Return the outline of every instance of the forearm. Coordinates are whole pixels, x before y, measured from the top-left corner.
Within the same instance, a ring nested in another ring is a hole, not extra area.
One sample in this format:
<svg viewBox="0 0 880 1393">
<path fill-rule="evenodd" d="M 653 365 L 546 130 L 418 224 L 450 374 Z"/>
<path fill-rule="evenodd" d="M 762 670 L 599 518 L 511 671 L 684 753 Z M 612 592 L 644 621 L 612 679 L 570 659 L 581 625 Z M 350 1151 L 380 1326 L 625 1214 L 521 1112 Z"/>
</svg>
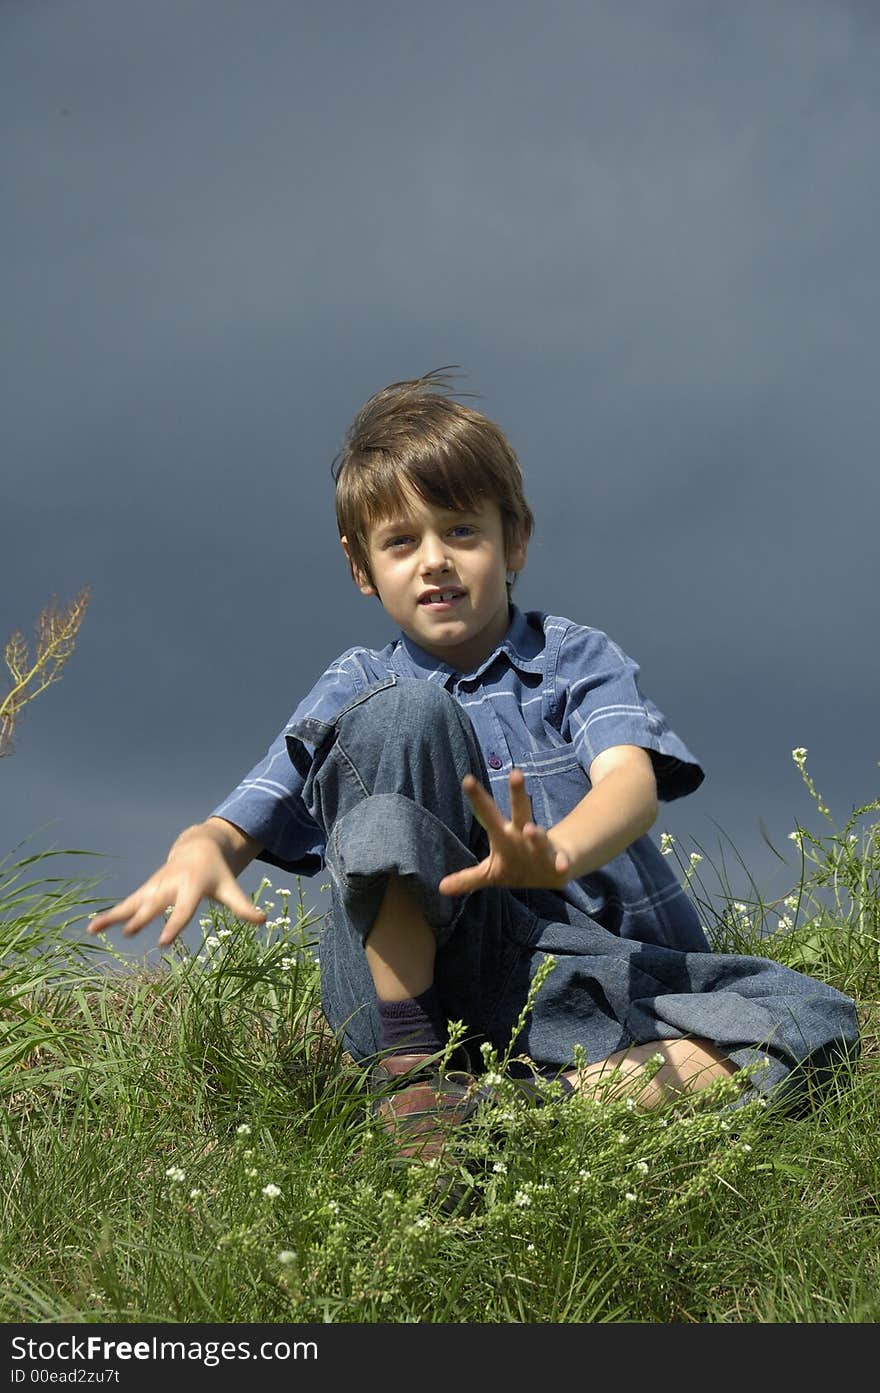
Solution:
<svg viewBox="0 0 880 1393">
<path fill-rule="evenodd" d="M 610 771 L 566 816 L 548 830 L 548 838 L 555 849 L 564 851 L 571 861 L 569 879 L 577 879 L 605 865 L 651 828 L 656 818 L 658 809 L 655 780 L 652 771 L 635 768 L 621 768 Z"/>
<path fill-rule="evenodd" d="M 195 840 L 210 840 L 217 846 L 230 868 L 233 875 L 237 877 L 261 851 L 261 844 L 226 819 L 210 816 L 205 822 L 186 828 L 178 837 L 169 851 L 167 860 L 171 861 L 175 853 Z"/>
</svg>

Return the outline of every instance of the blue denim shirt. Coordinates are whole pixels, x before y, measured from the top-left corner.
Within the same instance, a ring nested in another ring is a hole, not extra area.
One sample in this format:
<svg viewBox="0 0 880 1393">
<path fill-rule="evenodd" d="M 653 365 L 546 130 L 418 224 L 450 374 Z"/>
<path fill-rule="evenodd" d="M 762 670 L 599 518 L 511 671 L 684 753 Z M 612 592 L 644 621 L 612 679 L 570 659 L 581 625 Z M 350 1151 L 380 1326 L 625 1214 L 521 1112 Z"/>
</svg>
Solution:
<svg viewBox="0 0 880 1393">
<path fill-rule="evenodd" d="M 660 800 L 670 801 L 694 791 L 705 778 L 700 765 L 654 704 L 639 691 L 639 667 L 601 630 L 538 611 L 522 612 L 511 602 L 509 630 L 496 650 L 470 672 L 459 671 L 428 654 L 403 633 L 380 650 L 351 647 L 332 663 L 300 703 L 267 752 L 211 815 L 226 819 L 257 840 L 264 849 L 257 859 L 293 874 L 314 875 L 324 867 L 324 835 L 306 811 L 301 795 L 313 750 L 340 710 L 372 684 L 392 677 L 440 682 L 470 717 L 485 759 L 492 795 L 506 818 L 510 815 L 508 777 L 514 764 L 523 771 L 535 821 L 548 828 L 566 816 L 590 789 L 589 766 L 600 751 L 627 743 L 647 749 L 653 762 Z M 574 879 L 559 891 L 513 890 L 516 895 L 544 917 L 558 918 L 567 903 L 623 937 L 689 950 L 709 949 L 695 907 L 650 834 L 645 834 L 596 872 Z"/>
</svg>

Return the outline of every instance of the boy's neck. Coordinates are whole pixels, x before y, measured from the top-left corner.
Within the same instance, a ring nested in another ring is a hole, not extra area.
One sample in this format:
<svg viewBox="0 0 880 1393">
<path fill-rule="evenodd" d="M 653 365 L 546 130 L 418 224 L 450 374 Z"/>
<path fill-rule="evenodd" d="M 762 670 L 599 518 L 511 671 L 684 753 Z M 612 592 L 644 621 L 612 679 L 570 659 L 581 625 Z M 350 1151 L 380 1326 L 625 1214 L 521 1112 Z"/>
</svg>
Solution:
<svg viewBox="0 0 880 1393">
<path fill-rule="evenodd" d="M 507 634 L 513 621 L 515 607 L 512 600 L 508 599 L 505 625 L 496 640 L 489 639 L 480 645 L 475 642 L 473 649 L 468 648 L 467 641 L 458 648 L 450 647 L 447 651 L 439 645 L 429 649 L 419 637 L 400 629 L 410 643 L 421 652 L 456 672 L 465 673 L 473 671 L 480 666 L 497 651 Z"/>
</svg>

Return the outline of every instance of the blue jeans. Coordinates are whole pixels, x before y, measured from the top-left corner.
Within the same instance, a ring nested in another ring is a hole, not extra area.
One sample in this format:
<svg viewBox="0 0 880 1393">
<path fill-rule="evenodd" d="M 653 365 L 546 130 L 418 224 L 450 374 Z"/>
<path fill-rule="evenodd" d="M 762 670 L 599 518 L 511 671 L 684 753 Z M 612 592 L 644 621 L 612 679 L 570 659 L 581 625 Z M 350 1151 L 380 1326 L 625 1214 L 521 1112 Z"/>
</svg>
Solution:
<svg viewBox="0 0 880 1393">
<path fill-rule="evenodd" d="M 381 1049 L 376 994 L 363 949 L 392 875 L 398 875 L 415 898 L 436 937 L 435 984 L 444 1018 L 465 1022 L 475 1065 L 483 1039 L 505 1050 L 537 969 L 549 953 L 556 961 L 513 1048 L 549 1075 L 573 1064 L 576 1044 L 592 1063 L 632 1044 L 696 1035 L 711 1042 L 738 1065 L 760 1064 L 752 1085 L 763 1092 L 823 1070 L 834 1055 L 859 1049 L 854 1002 L 826 985 L 764 958 L 671 948 L 618 937 L 554 892 L 491 887 L 452 898 L 438 893 L 442 876 L 478 864 L 489 852 L 488 838 L 460 785 L 468 772 L 490 787 L 482 752 L 465 711 L 444 688 L 427 681 L 391 677 L 372 685 L 341 709 L 332 725 L 307 717 L 292 732 L 316 748 L 302 794 L 308 811 L 325 833 L 332 908 L 319 946 L 323 1011 L 353 1058 L 366 1064 Z"/>
</svg>

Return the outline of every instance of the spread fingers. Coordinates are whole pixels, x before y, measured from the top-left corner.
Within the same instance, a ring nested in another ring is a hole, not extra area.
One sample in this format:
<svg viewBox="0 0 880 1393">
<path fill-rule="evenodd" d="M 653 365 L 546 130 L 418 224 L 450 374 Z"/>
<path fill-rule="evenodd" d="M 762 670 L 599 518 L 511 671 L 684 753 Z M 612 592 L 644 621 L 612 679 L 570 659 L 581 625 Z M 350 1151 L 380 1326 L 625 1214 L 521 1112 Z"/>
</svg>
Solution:
<svg viewBox="0 0 880 1393">
<path fill-rule="evenodd" d="M 496 804 L 491 796 L 476 777 L 470 774 L 464 777 L 462 785 L 470 801 L 476 817 L 480 823 L 487 831 L 503 829 L 504 821 Z"/>
<path fill-rule="evenodd" d="M 516 827 L 523 829 L 532 819 L 532 808 L 530 798 L 525 789 L 525 777 L 521 769 L 513 768 L 509 778 L 509 785 L 512 821 Z"/>
</svg>

